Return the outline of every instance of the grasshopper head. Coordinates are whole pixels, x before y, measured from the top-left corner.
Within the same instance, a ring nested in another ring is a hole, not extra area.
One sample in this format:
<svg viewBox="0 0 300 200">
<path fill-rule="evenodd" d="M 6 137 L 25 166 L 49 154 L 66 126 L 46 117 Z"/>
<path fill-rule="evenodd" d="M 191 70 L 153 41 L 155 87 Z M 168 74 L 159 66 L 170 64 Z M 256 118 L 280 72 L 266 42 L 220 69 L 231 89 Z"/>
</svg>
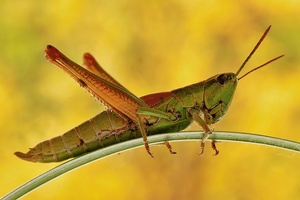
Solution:
<svg viewBox="0 0 300 200">
<path fill-rule="evenodd" d="M 234 73 L 223 73 L 212 77 L 208 79 L 204 82 L 204 104 L 210 116 L 208 119 L 206 116 L 206 120 L 208 124 L 213 124 L 220 120 L 229 108 L 231 102 L 237 85 L 238 79 Z"/>
<path fill-rule="evenodd" d="M 205 118 L 207 124 L 213 124 L 221 120 L 224 115 L 228 109 L 232 100 L 238 81 L 245 77 L 245 76 L 258 69 L 284 56 L 285 55 L 281 55 L 251 70 L 239 78 L 237 77 L 239 73 L 244 66 L 247 61 L 247 58 L 246 60 L 236 73 L 227 73 L 219 74 L 208 79 L 204 83 L 204 105 L 207 112 Z"/>
</svg>

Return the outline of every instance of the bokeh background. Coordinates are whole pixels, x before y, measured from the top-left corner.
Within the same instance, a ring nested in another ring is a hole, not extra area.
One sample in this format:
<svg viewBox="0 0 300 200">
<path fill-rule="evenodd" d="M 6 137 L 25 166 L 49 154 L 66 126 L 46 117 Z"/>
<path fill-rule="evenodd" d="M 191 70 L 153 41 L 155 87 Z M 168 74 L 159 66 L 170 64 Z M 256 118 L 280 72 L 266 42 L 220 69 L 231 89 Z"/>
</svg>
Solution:
<svg viewBox="0 0 300 200">
<path fill-rule="evenodd" d="M 139 1 L 135 0 L 107 1 L 15 1 L 2 0 L 0 4 L 0 102 L 1 106 L 0 119 L 0 148 L 1 152 L 0 167 L 0 197 L 40 174 L 58 165 L 58 163 L 46 164 L 24 162 L 13 155 L 15 151 L 26 151 L 41 141 L 61 134 L 102 111 L 104 107 L 96 101 L 75 82 L 59 69 L 45 60 L 43 50 L 48 43 L 54 45 L 76 62 L 81 63 L 83 53 L 88 52 L 92 53 L 106 70 L 121 83 L 138 96 L 182 87 L 203 80 L 220 72 L 235 72 L 269 25 L 273 26 L 268 36 L 246 67 L 245 72 L 278 55 L 286 54 L 285 57 L 254 73 L 239 82 L 235 97 L 225 118 L 215 126 L 215 130 L 239 131 L 256 133 L 300 141 L 300 98 L 299 94 L 300 62 L 300 27 L 299 2 L 294 0 L 282 1 L 185 1 Z M 298 199 L 300 195 L 300 154 L 268 147 L 236 143 L 224 143 L 218 144 L 220 155 L 214 157 L 211 149 L 207 148 L 204 157 L 198 157 L 199 142 L 182 142 L 171 144 L 178 154 L 171 156 L 164 146 L 151 147 L 156 159 L 149 158 L 143 147 L 95 162 L 60 177 L 31 192 L 22 199 L 198 199 Z M 189 130 L 200 130 L 196 125 L 192 125 Z"/>
</svg>

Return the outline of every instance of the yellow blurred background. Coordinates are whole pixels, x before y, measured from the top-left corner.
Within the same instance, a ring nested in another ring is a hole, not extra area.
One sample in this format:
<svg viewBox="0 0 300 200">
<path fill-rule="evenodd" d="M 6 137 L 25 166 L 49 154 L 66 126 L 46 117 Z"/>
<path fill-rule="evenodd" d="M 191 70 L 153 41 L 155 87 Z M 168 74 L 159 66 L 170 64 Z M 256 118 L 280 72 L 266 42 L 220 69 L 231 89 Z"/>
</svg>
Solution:
<svg viewBox="0 0 300 200">
<path fill-rule="evenodd" d="M 22 161 L 13 155 L 16 150 L 25 152 L 39 142 L 61 134 L 102 111 L 104 107 L 96 101 L 75 82 L 59 69 L 45 60 L 43 50 L 48 43 L 54 45 L 77 63 L 82 63 L 82 54 L 89 51 L 112 76 L 138 96 L 179 88 L 205 79 L 222 72 L 235 72 L 250 52 L 267 27 L 273 25 L 269 34 L 247 66 L 245 72 L 278 55 L 287 54 L 283 58 L 241 80 L 229 111 L 223 120 L 215 126 L 215 130 L 239 131 L 256 133 L 300 141 L 300 98 L 299 94 L 300 62 L 300 18 L 298 1 L 217 1 L 134 1 L 130 0 L 112 1 L 21 1 L 16 2 L 4 0 L 0 4 L 0 102 L 1 106 L 0 119 L 0 148 L 1 152 L 0 167 L 0 197 L 17 187 L 60 163 L 42 164 Z M 197 156 L 199 149 L 199 142 L 181 142 L 172 144 L 173 148 L 179 154 L 171 156 L 164 146 L 152 146 L 155 159 L 148 156 L 143 147 L 95 162 L 57 178 L 28 194 L 24 199 L 188 199 L 298 199 L 300 195 L 300 154 L 263 146 L 235 143 L 218 143 L 220 155 L 214 157 L 211 149 L 207 148 L 204 157 Z M 194 124 L 189 130 L 200 130 Z"/>
</svg>

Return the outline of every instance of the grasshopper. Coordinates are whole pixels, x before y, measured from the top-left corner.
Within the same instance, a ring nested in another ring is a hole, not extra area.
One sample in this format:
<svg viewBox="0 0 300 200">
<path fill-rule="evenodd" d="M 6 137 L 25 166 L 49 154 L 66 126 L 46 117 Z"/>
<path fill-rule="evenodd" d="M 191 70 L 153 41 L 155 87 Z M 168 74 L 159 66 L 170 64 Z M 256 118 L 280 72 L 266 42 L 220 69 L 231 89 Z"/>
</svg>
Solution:
<svg viewBox="0 0 300 200">
<path fill-rule="evenodd" d="M 54 47 L 50 45 L 45 48 L 46 57 L 50 62 L 56 65 L 68 74 L 97 99 L 109 108 L 108 109 L 67 132 L 62 135 L 40 143 L 26 153 L 16 152 L 15 155 L 24 160 L 34 162 L 57 162 L 81 155 L 88 152 L 120 142 L 141 137 L 143 138 L 145 148 L 149 155 L 153 157 L 147 140 L 147 136 L 157 134 L 180 131 L 186 128 L 194 121 L 203 128 L 205 135 L 201 141 L 201 149 L 199 154 L 202 155 L 204 151 L 205 142 L 212 133 L 210 126 L 221 120 L 227 111 L 231 103 L 238 81 L 250 73 L 280 58 L 285 55 L 279 56 L 251 70 L 242 76 L 238 78 L 238 76 L 248 61 L 264 39 L 271 27 L 270 25 L 236 73 L 224 73 L 213 76 L 207 80 L 168 92 L 163 92 L 147 95 L 139 98 L 128 90 L 102 69 L 93 57 L 89 53 L 84 54 L 84 68 L 72 61 Z M 176 154 L 169 143 L 164 142 L 171 154 Z M 215 155 L 219 154 L 214 141 L 211 142 Z"/>
</svg>

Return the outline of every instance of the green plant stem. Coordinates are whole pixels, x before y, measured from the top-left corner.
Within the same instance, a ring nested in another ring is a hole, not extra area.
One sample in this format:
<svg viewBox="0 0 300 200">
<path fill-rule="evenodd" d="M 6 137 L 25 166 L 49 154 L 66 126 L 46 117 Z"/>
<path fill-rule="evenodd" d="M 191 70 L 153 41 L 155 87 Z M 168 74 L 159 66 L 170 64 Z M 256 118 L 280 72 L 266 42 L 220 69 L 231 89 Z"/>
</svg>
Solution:
<svg viewBox="0 0 300 200">
<path fill-rule="evenodd" d="M 12 199 L 16 199 L 21 197 L 34 189 L 63 174 L 96 160 L 104 158 L 113 154 L 139 147 L 139 146 L 143 146 L 143 140 L 139 138 L 120 143 L 104 148 L 95 151 L 81 156 L 64 163 L 40 175 L 19 187 L 12 191 L 2 198 L 3 200 Z M 254 134 L 247 133 L 227 132 L 214 132 L 209 138 L 209 140 L 226 141 L 239 142 L 243 142 L 268 146 L 280 148 L 293 151 L 300 152 L 300 143 L 278 138 Z M 200 140 L 204 135 L 204 133 L 194 132 L 179 132 L 175 133 L 161 134 L 148 137 L 149 144 L 160 143 L 167 141 L 181 141 Z M 201 159 L 196 157 L 195 159 Z"/>
</svg>

